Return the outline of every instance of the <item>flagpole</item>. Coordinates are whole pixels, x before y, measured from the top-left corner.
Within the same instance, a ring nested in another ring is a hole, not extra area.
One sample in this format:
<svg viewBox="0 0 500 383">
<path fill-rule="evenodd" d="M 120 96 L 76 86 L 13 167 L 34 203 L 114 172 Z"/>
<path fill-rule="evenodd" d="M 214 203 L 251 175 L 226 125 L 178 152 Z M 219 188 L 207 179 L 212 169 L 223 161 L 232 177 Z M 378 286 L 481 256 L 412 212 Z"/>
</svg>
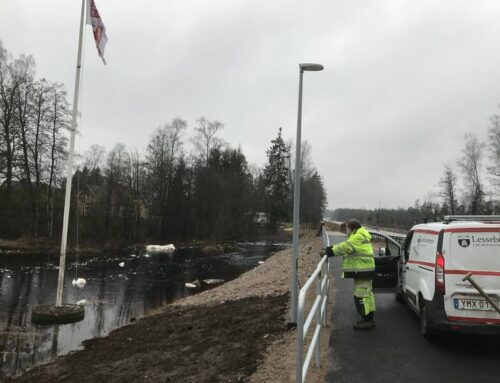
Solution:
<svg viewBox="0 0 500 383">
<path fill-rule="evenodd" d="M 63 224 L 60 253 L 60 259 L 58 281 L 56 301 L 56 306 L 62 306 L 62 298 L 64 282 L 65 267 L 66 255 L 67 239 L 71 192 L 72 184 L 72 177 L 74 158 L 74 151 L 78 109 L 78 103 L 81 72 L 82 46 L 85 5 L 86 0 L 82 0 L 81 14 L 79 36 L 78 50 L 74 92 L 71 129 L 70 143 L 66 173 L 65 199 L 63 220 Z"/>
</svg>

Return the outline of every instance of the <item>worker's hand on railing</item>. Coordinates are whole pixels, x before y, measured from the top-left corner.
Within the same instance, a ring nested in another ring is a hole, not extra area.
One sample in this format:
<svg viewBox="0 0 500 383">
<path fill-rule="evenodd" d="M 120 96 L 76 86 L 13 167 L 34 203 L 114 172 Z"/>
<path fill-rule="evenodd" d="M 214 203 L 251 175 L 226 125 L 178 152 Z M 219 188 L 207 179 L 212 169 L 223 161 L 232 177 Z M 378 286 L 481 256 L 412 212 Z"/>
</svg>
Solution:
<svg viewBox="0 0 500 383">
<path fill-rule="evenodd" d="M 323 249 L 319 252 L 320 257 L 323 258 L 323 256 L 327 255 L 329 257 L 333 257 L 334 255 L 334 253 L 332 247 L 327 247 Z"/>
</svg>

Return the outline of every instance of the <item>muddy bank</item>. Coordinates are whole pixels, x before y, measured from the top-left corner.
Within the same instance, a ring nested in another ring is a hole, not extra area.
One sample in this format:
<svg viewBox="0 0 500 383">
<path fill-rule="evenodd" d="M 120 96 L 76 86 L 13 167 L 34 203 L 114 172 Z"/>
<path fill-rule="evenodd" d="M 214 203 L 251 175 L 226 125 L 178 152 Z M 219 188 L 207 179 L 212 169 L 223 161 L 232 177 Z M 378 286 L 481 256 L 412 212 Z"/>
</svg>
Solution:
<svg viewBox="0 0 500 383">
<path fill-rule="evenodd" d="M 29 253 L 50 252 L 54 251 L 56 245 L 54 241 L 49 241 L 45 240 L 24 238 L 14 240 L 0 239 L 0 255 L 4 254 L 17 253 L 24 254 Z"/>
<path fill-rule="evenodd" d="M 57 362 L 33 369 L 20 379 L 7 381 L 26 382 L 137 382 L 141 381 L 156 382 L 244 382 L 256 369 L 267 346 L 279 337 L 286 330 L 283 323 L 286 312 L 287 295 L 261 298 L 253 297 L 219 304 L 181 307 L 177 306 L 168 306 L 162 314 L 146 317 L 134 324 L 116 330 L 107 337 L 84 342 L 85 349 L 60 358 Z"/>
<path fill-rule="evenodd" d="M 11 240 L 0 239 L 0 257 L 6 255 L 14 255 L 18 256 L 43 254 L 48 255 L 59 255 L 60 251 L 60 240 L 37 239 L 31 238 L 19 238 L 21 239 Z M 78 247 L 78 256 L 85 257 L 90 257 L 102 254 L 116 253 L 118 251 L 126 251 L 128 246 L 119 245 L 112 243 L 107 243 L 105 244 L 101 244 L 89 245 L 83 244 Z M 70 245 L 67 249 L 67 255 L 77 255 L 76 247 Z M 135 246 L 131 246 L 133 249 Z"/>
<path fill-rule="evenodd" d="M 294 382 L 296 331 L 286 329 L 289 318 L 290 248 L 272 256 L 262 264 L 235 279 L 220 286 L 189 297 L 157 309 L 148 316 L 112 332 L 109 336 L 84 342 L 85 349 L 57 359 L 52 363 L 34 368 L 18 379 L 7 380 L 13 382 L 33 382 L 44 381 L 67 382 L 143 382 L 262 382 L 285 383 Z M 302 286 L 317 264 L 321 240 L 309 233 L 301 238 L 299 266 L 299 279 Z M 308 381 L 321 382 L 324 371 L 313 368 L 308 375 Z M 326 366 L 328 328 L 322 334 L 323 359 Z"/>
</svg>

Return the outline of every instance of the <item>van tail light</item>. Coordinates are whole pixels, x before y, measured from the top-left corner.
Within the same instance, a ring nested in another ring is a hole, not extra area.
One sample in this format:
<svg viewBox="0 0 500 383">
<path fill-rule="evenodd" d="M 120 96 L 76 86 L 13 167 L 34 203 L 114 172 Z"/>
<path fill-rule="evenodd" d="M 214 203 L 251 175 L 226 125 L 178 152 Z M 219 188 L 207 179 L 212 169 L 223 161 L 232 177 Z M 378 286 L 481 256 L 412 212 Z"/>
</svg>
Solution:
<svg viewBox="0 0 500 383">
<path fill-rule="evenodd" d="M 445 262 L 443 254 L 439 251 L 436 255 L 435 270 L 435 287 L 436 291 L 443 295 L 445 294 Z"/>
</svg>

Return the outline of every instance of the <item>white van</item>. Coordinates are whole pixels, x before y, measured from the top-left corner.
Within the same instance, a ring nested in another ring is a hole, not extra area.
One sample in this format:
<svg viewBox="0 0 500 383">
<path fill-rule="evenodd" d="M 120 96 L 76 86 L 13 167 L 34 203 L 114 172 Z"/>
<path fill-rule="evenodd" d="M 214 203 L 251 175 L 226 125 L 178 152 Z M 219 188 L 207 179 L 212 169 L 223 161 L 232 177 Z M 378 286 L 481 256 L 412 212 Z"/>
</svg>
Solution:
<svg viewBox="0 0 500 383">
<path fill-rule="evenodd" d="M 406 301 L 413 310 L 419 315 L 421 332 L 424 337 L 430 337 L 436 330 L 471 333 L 500 334 L 500 315 L 490 303 L 469 281 L 463 279 L 469 274 L 473 281 L 478 285 L 498 308 L 500 304 L 500 216 L 447 216 L 444 221 L 416 225 L 408 233 L 398 256 L 391 253 L 388 256 L 383 248 L 376 259 L 376 274 L 373 287 L 387 287 L 389 282 L 395 283 L 395 296 L 397 301 Z M 392 272 L 397 268 L 397 282 Z"/>
</svg>

